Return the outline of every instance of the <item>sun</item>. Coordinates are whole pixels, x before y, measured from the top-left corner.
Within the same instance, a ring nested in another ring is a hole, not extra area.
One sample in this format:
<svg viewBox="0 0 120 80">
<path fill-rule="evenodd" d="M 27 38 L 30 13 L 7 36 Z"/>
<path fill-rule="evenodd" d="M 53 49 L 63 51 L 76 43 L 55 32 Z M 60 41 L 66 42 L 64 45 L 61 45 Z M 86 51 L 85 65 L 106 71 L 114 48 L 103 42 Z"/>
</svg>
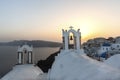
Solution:
<svg viewBox="0 0 120 80">
<path fill-rule="evenodd" d="M 91 28 L 90 25 L 86 24 L 81 24 L 81 26 L 80 24 L 78 28 L 78 26 L 74 26 L 74 28 L 75 30 L 80 29 L 81 35 L 83 39 L 88 38 L 91 34 L 92 30 L 91 32 Z"/>
<path fill-rule="evenodd" d="M 91 32 L 91 31 L 90 27 L 86 24 L 84 25 L 83 25 L 80 27 L 81 33 L 82 38 L 85 38 L 90 36 Z"/>
</svg>

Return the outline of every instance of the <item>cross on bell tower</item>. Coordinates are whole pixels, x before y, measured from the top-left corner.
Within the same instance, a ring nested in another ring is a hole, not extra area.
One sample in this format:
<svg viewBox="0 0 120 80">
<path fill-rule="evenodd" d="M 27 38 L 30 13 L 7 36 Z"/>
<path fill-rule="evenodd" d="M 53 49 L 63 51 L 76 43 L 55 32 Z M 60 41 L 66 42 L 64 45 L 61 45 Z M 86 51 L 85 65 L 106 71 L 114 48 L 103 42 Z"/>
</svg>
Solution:
<svg viewBox="0 0 120 80">
<path fill-rule="evenodd" d="M 73 29 L 73 26 L 68 27 L 71 29 Z"/>
</svg>

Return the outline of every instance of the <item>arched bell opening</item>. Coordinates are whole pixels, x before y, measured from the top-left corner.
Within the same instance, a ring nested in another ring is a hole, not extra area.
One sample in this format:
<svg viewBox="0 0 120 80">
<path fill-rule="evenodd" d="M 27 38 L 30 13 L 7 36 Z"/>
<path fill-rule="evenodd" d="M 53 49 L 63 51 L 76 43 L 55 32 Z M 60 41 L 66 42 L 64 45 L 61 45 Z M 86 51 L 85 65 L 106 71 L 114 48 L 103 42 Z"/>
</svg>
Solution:
<svg viewBox="0 0 120 80">
<path fill-rule="evenodd" d="M 28 52 L 26 48 L 23 49 L 24 60 L 24 64 L 28 63 L 28 57 L 27 59 L 28 53 Z"/>
<path fill-rule="evenodd" d="M 69 45 L 69 49 L 75 49 L 76 47 L 76 41 L 74 33 L 70 32 L 69 34 L 69 38 L 68 41 L 69 39 L 68 43 L 69 41 L 68 47 Z"/>
</svg>

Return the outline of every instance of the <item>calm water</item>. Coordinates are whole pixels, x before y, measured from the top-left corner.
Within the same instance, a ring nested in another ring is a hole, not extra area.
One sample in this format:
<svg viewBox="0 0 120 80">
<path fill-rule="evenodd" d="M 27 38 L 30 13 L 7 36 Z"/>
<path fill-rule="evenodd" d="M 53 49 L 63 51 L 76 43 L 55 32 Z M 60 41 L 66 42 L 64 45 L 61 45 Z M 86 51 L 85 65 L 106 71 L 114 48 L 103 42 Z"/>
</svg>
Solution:
<svg viewBox="0 0 120 80">
<path fill-rule="evenodd" d="M 0 77 L 4 75 L 11 70 L 13 66 L 17 63 L 17 47 L 5 46 L 0 46 Z M 54 48 L 45 47 L 43 48 L 35 48 L 34 47 L 33 52 L 35 56 L 35 63 L 37 63 L 37 61 L 43 59 L 41 60 L 45 59 L 51 54 L 59 50 L 59 48 L 58 47 Z"/>
</svg>

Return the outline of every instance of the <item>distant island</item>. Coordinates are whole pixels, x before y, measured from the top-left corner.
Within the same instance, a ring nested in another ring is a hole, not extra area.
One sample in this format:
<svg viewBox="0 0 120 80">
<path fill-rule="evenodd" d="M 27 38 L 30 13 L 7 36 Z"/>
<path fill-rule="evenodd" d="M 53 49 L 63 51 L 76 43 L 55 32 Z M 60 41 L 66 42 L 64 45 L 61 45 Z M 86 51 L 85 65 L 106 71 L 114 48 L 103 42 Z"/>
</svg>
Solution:
<svg viewBox="0 0 120 80">
<path fill-rule="evenodd" d="M 62 43 L 49 41 L 39 40 L 30 40 L 32 41 L 28 40 L 13 40 L 15 41 L 5 42 L 0 42 L 0 46 L 19 46 L 25 44 L 32 45 L 34 47 L 61 47 Z"/>
</svg>

